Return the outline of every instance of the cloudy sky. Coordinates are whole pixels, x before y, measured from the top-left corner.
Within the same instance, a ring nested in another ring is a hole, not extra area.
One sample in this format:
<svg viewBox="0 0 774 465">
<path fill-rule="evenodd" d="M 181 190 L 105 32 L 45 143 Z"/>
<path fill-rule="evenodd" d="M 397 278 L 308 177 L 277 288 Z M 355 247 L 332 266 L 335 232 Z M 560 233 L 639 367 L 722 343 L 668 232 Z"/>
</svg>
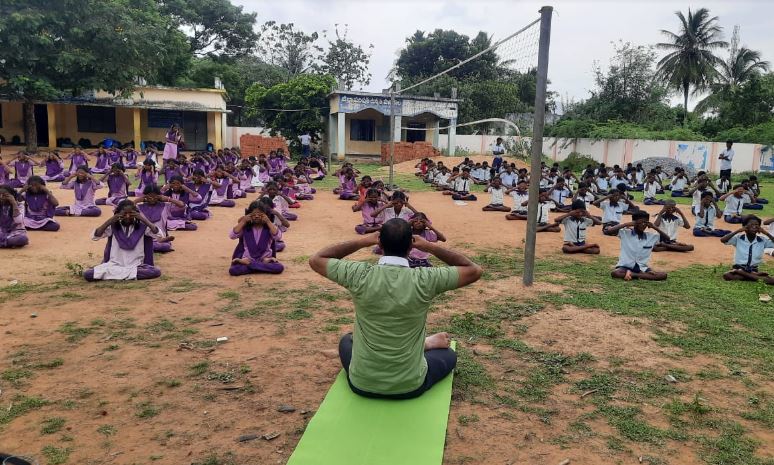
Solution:
<svg viewBox="0 0 774 465">
<path fill-rule="evenodd" d="M 605 65 L 613 50 L 612 43 L 620 39 L 637 44 L 653 44 L 661 40 L 659 29 L 677 30 L 678 22 L 674 11 L 708 7 L 718 17 L 728 40 L 735 25 L 740 25 L 742 43 L 763 53 L 765 59 L 774 63 L 774 29 L 770 26 L 774 13 L 774 2 L 765 0 L 753 1 L 703 1 L 699 3 L 664 1 L 635 2 L 631 1 L 563 1 L 543 2 L 483 0 L 454 1 L 300 0 L 231 0 L 249 11 L 258 12 L 258 24 L 265 21 L 292 22 L 305 31 L 332 30 L 336 24 L 349 26 L 349 37 L 357 43 L 374 45 L 371 62 L 372 82 L 365 90 L 378 91 L 386 87 L 386 77 L 399 49 L 405 45 L 405 38 L 417 30 L 450 29 L 471 36 L 483 29 L 497 40 L 507 36 L 538 17 L 538 11 L 543 4 L 552 4 L 556 10 L 553 20 L 549 71 L 550 89 L 576 101 L 587 97 L 592 85 L 592 68 L 595 61 Z"/>
</svg>

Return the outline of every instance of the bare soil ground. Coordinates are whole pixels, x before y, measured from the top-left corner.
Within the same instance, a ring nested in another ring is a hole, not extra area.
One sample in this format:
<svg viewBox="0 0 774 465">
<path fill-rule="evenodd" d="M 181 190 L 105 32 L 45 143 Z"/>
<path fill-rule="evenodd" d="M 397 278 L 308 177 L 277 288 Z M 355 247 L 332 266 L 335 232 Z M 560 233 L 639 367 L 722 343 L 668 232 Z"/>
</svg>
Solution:
<svg viewBox="0 0 774 465">
<path fill-rule="evenodd" d="M 328 192 L 320 192 L 315 201 L 305 202 L 286 237 L 287 250 L 279 255 L 287 270 L 280 276 L 229 277 L 227 271 L 234 244 L 226 235 L 248 202 L 241 199 L 235 209 L 220 209 L 195 232 L 177 232 L 173 253 L 156 257 L 164 277 L 149 282 L 88 284 L 71 272 L 99 263 L 105 243 L 90 240 L 93 229 L 107 217 L 105 206 L 102 218 L 60 218 L 60 233 L 30 232 L 30 245 L 20 250 L 0 250 L 0 328 L 3 344 L 0 371 L 15 373 L 0 380 L 0 410 L 19 413 L 0 425 L 0 450 L 39 456 L 41 463 L 56 463 L 55 451 L 65 455 L 71 464 L 201 463 L 215 455 L 219 463 L 284 464 L 340 368 L 335 349 L 340 334 L 351 329 L 353 307 L 344 291 L 314 274 L 305 262 L 321 246 L 356 236 L 352 228 L 361 218 Z M 612 443 L 613 432 L 607 422 L 590 414 L 584 428 L 574 427 L 578 417 L 593 410 L 590 400 L 569 388 L 583 373 L 570 371 L 566 382 L 557 384 L 539 409 L 523 405 L 515 407 L 495 395 L 455 395 L 451 407 L 445 464 L 557 464 L 567 458 L 574 464 L 627 463 L 703 463 L 698 451 L 683 442 L 654 444 L 634 442 Z M 684 356 L 679 349 L 655 342 L 652 323 L 597 310 L 549 307 L 519 320 L 518 336 L 533 349 L 573 354 L 591 353 L 593 370 L 652 370 L 659 378 L 673 368 L 691 374 L 722 365 L 723 361 L 707 356 Z M 449 245 L 474 253 L 481 250 L 509 250 L 522 246 L 526 223 L 504 220 L 504 214 L 481 212 L 486 197 L 461 207 L 435 192 L 410 193 L 412 204 L 425 212 L 449 239 Z M 546 293 L 563 292 L 547 274 L 531 289 L 521 286 L 520 276 L 478 283 L 439 303 L 430 318 L 430 327 L 443 327 L 453 314 L 483 311 L 486 300 L 519 301 Z M 717 409 L 738 410 L 744 407 L 746 386 L 732 378 L 705 380 L 694 377 L 680 384 L 680 397 L 688 402 L 700 393 Z M 467 340 L 460 341 L 496 380 L 512 380 L 517 387 L 530 365 L 515 353 Z M 693 254 L 657 254 L 653 266 L 669 271 L 692 263 L 727 265 L 733 252 L 712 239 L 697 239 L 682 236 L 697 247 Z M 588 260 L 584 257 L 559 258 L 555 253 L 562 243 L 562 234 L 544 233 L 538 239 L 539 260 Z M 774 433 L 760 424 L 739 420 L 762 445 L 757 453 L 765 457 L 774 455 Z M 644 418 L 659 427 L 668 423 L 659 403 L 642 402 Z M 594 229 L 588 240 L 601 243 L 603 255 L 617 256 L 619 242 Z M 240 435 L 279 433 L 277 439 L 236 442 Z M 755 378 L 759 390 L 773 392 L 771 379 Z M 43 428 L 45 420 L 64 418 L 62 429 Z M 71 192 L 54 189 L 63 205 L 72 199 Z M 279 405 L 292 405 L 295 412 L 279 413 Z M 401 171 L 413 172 L 413 163 L 400 166 Z M 361 251 L 355 258 L 369 259 L 373 256 Z M 215 339 L 224 335 L 229 341 L 216 344 Z"/>
</svg>

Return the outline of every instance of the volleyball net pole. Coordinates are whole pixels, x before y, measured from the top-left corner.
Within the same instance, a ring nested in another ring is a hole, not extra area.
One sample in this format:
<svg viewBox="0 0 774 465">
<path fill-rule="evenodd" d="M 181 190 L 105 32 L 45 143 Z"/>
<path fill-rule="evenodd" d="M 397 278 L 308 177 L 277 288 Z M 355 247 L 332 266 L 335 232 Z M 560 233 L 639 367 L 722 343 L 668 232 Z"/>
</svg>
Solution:
<svg viewBox="0 0 774 465">
<path fill-rule="evenodd" d="M 553 6 L 543 6 L 541 10 L 537 73 L 536 80 L 536 92 L 534 108 L 534 114 L 528 207 L 528 218 L 526 234 L 526 242 L 524 252 L 524 262 L 523 285 L 530 286 L 534 283 L 534 276 L 537 219 L 539 199 L 539 186 L 542 174 L 541 165 L 545 114 L 550 38 Z"/>
</svg>

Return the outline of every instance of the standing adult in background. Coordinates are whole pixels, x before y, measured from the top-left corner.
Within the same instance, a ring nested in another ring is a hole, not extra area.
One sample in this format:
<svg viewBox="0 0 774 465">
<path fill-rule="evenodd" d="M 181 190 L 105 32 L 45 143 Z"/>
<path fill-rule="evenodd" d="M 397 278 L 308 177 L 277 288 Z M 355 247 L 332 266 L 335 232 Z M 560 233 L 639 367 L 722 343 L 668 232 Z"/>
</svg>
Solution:
<svg viewBox="0 0 774 465">
<path fill-rule="evenodd" d="M 720 177 L 723 178 L 730 179 L 731 175 L 732 163 L 733 158 L 735 154 L 734 150 L 732 149 L 733 141 L 729 140 L 726 143 L 726 150 L 720 153 L 719 157 L 717 157 L 721 160 L 720 167 Z"/>
<path fill-rule="evenodd" d="M 497 138 L 494 146 L 493 147 L 493 152 L 494 158 L 492 164 L 492 168 L 496 175 L 499 171 L 503 161 L 503 156 L 505 153 L 505 149 L 502 138 Z"/>
<path fill-rule="evenodd" d="M 304 135 L 297 136 L 301 143 L 302 153 L 302 159 L 305 159 L 309 157 L 311 152 L 311 144 L 312 138 L 309 131 L 306 131 Z"/>
<path fill-rule="evenodd" d="M 355 320 L 353 333 L 343 336 L 339 344 L 339 354 L 352 391 L 366 397 L 405 399 L 417 397 L 448 375 L 456 365 L 456 353 L 450 349 L 450 338 L 446 332 L 425 337 L 428 308 L 433 299 L 444 292 L 469 285 L 481 277 L 482 269 L 463 255 L 413 235 L 411 225 L 402 219 L 394 218 L 384 223 L 380 232 L 324 248 L 309 259 L 312 270 L 349 289 L 355 305 Z M 412 247 L 433 255 L 448 266 L 410 269 L 407 257 Z M 377 244 L 383 249 L 384 255 L 377 264 L 343 259 L 354 252 Z"/>
<path fill-rule="evenodd" d="M 163 164 L 165 167 L 168 160 L 176 160 L 178 155 L 178 148 L 182 141 L 182 133 L 179 125 L 173 124 L 170 129 L 166 134 L 165 139 L 165 145 L 163 155 Z"/>
</svg>

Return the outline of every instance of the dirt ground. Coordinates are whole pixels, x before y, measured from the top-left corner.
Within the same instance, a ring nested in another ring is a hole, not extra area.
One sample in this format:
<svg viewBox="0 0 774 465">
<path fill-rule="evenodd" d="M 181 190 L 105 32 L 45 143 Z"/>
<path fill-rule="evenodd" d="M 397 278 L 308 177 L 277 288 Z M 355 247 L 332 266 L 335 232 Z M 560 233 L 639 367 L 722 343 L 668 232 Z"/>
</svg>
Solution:
<svg viewBox="0 0 774 465">
<path fill-rule="evenodd" d="M 300 218 L 285 235 L 287 249 L 278 257 L 287 267 L 282 276 L 229 277 L 227 271 L 234 244 L 227 235 L 248 202 L 242 199 L 234 209 L 214 209 L 214 217 L 199 224 L 199 231 L 175 233 L 174 252 L 156 258 L 164 276 L 152 282 L 88 284 L 73 276 L 67 266 L 98 264 L 105 242 L 91 241 L 92 230 L 108 217 L 104 206 L 102 218 L 59 218 L 63 228 L 57 233 L 30 232 L 30 245 L 20 250 L 0 250 L 0 286 L 34 286 L 32 290 L 0 302 L 3 353 L 0 368 L 6 370 L 26 361 L 34 364 L 61 357 L 61 366 L 35 372 L 17 384 L 1 381 L 0 408 L 11 408 L 15 395 L 40 396 L 51 403 L 0 426 L 0 451 L 37 455 L 47 444 L 70 450 L 70 464 L 179 464 L 201 462 L 210 454 L 234 454 L 235 464 L 284 464 L 340 367 L 334 351 L 340 334 L 350 329 L 351 303 L 312 306 L 310 318 L 283 317 L 305 296 L 342 293 L 336 286 L 313 273 L 306 263 L 309 256 L 327 244 L 356 236 L 353 230 L 361 215 L 350 211 L 351 202 L 340 201 L 326 191 L 297 211 Z M 585 409 L 574 394 L 557 391 L 555 401 L 559 420 L 550 426 L 528 412 L 506 419 L 497 408 L 455 399 L 452 404 L 445 462 L 494 464 L 527 463 L 556 464 L 569 457 L 573 464 L 617 463 L 598 438 L 580 446 L 554 444 L 547 439 L 563 426 L 564 412 Z M 649 329 L 601 311 L 562 309 L 543 312 L 521 321 L 528 327 L 524 341 L 536 346 L 551 345 L 569 353 L 585 351 L 604 358 L 615 353 L 633 366 L 650 367 L 678 366 L 700 367 L 721 363 L 707 357 L 675 358 L 677 350 L 656 344 Z M 523 247 L 526 223 L 504 220 L 504 214 L 481 212 L 487 198 L 461 206 L 435 192 L 410 193 L 410 202 L 432 219 L 435 226 L 449 237 L 448 245 L 470 251 L 474 248 Z M 548 278 L 539 276 L 535 287 L 524 289 L 518 277 L 492 283 L 478 283 L 461 294 L 460 300 L 431 315 L 431 325 L 464 308 L 474 312 L 483 295 L 526 296 L 545 291 L 557 291 Z M 668 271 L 691 263 L 728 264 L 733 252 L 713 239 L 697 239 L 684 232 L 682 238 L 697 247 L 693 254 L 657 254 L 654 267 Z M 538 238 L 538 257 L 545 260 L 582 260 L 586 257 L 561 258 L 554 254 L 562 245 L 562 234 L 543 233 Z M 695 383 L 715 403 L 722 406 L 736 387 L 726 380 Z M 588 240 L 601 243 L 603 255 L 616 256 L 619 242 L 594 227 Z M 41 422 L 50 417 L 65 417 L 66 427 L 54 435 L 40 434 Z M 762 453 L 772 454 L 773 433 L 751 425 L 752 434 L 764 443 Z M 693 450 L 673 450 L 670 463 L 701 463 Z M 239 435 L 279 433 L 277 439 L 236 442 Z M 482 421 L 466 428 L 455 421 L 461 415 L 475 413 Z M 63 205 L 72 200 L 72 191 L 53 190 Z M 194 343 L 180 347 L 178 333 L 181 327 Z M 211 375 L 197 376 L 195 366 L 207 362 Z M 230 340 L 214 346 L 203 342 L 224 336 Z M 276 409 L 285 403 L 297 411 L 283 414 Z M 237 311 L 254 312 L 252 318 L 238 317 Z M 174 329 L 157 324 L 164 318 Z M 218 382 L 231 375 L 233 384 Z M 368 252 L 360 252 L 355 258 L 368 258 Z M 398 170 L 414 171 L 404 163 Z M 599 430 L 610 427 L 599 421 Z"/>
</svg>

